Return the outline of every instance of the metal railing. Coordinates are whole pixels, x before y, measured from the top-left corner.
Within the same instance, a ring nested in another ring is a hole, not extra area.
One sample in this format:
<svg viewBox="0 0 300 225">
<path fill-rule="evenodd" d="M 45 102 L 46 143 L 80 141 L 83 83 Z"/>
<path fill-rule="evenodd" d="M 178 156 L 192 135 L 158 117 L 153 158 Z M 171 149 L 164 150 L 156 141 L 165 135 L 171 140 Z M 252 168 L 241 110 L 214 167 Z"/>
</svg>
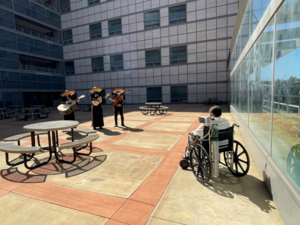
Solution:
<svg viewBox="0 0 300 225">
<path fill-rule="evenodd" d="M 40 33 L 26 28 L 24 28 L 20 26 L 16 25 L 16 30 L 27 34 L 35 36 L 41 38 L 51 41 L 59 43 L 57 42 L 59 42 L 57 38 L 54 38 Z"/>
<path fill-rule="evenodd" d="M 57 73 L 61 73 L 61 71 L 56 69 L 50 68 L 40 67 L 27 65 L 19 64 L 19 69 L 26 70 L 31 70 L 44 72 Z"/>
<path fill-rule="evenodd" d="M 52 10 L 58 12 L 57 8 L 41 0 L 32 0 Z"/>
<path fill-rule="evenodd" d="M 300 107 L 297 105 L 288 104 L 284 103 L 277 102 L 273 102 L 274 105 L 277 104 L 277 110 L 279 111 L 283 111 L 281 110 L 280 110 L 280 106 L 285 106 L 287 108 L 286 111 L 288 113 L 290 112 L 290 108 L 289 110 L 290 106 L 292 108 L 297 108 L 298 113 L 300 114 Z M 271 101 L 267 100 L 264 100 L 262 101 L 267 103 L 266 107 L 267 106 L 271 107 Z"/>
</svg>

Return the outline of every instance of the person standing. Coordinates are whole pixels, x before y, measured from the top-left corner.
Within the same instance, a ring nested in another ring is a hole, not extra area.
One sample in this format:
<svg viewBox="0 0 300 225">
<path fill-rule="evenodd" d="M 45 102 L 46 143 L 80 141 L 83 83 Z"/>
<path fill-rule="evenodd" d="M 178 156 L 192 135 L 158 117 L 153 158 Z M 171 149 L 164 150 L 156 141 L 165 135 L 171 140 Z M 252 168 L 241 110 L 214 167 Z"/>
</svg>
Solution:
<svg viewBox="0 0 300 225">
<path fill-rule="evenodd" d="M 93 127 L 95 131 L 98 126 L 101 130 L 104 125 L 103 113 L 102 100 L 100 93 L 103 89 L 104 88 L 99 88 L 95 87 L 89 90 L 92 94 L 91 95 L 92 104 L 93 103 L 91 111 L 92 111 L 92 127 Z M 108 95 L 103 98 L 103 99 L 107 99 L 106 98 Z"/>
<path fill-rule="evenodd" d="M 125 126 L 124 121 L 124 105 L 126 101 L 125 96 L 124 97 L 125 90 L 121 88 L 116 88 L 112 90 L 112 98 L 108 100 L 110 100 L 114 106 L 114 111 L 115 123 L 115 127 L 119 126 L 118 125 L 118 114 L 120 114 L 121 118 L 121 126 Z"/>
<path fill-rule="evenodd" d="M 70 101 L 76 100 L 76 105 L 79 104 L 80 98 L 77 98 L 77 101 L 75 95 L 76 91 L 74 90 L 67 90 L 61 94 L 61 104 L 66 104 L 72 102 Z M 64 120 L 75 120 L 75 115 L 74 111 L 67 115 L 64 115 Z"/>
</svg>

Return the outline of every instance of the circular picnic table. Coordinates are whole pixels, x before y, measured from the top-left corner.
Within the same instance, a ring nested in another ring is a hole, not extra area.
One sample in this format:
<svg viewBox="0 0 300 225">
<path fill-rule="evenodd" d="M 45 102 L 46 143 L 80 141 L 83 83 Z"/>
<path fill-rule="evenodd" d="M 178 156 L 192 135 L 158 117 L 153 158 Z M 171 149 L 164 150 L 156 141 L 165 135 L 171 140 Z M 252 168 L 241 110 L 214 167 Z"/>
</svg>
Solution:
<svg viewBox="0 0 300 225">
<path fill-rule="evenodd" d="M 38 131 L 47 131 L 48 133 L 48 141 L 50 156 L 47 162 L 51 160 L 52 154 L 51 156 L 51 152 L 55 152 L 55 157 L 58 161 L 62 162 L 63 160 L 59 159 L 57 151 L 57 146 L 59 145 L 58 130 L 62 130 L 71 128 L 71 132 L 72 142 L 74 142 L 74 128 L 80 123 L 77 121 L 59 120 L 57 121 L 52 121 L 37 123 L 27 125 L 23 127 L 24 131 L 28 131 L 31 132 L 31 145 L 35 147 L 35 132 Z M 52 134 L 52 144 L 51 142 L 51 138 L 50 131 Z"/>
</svg>

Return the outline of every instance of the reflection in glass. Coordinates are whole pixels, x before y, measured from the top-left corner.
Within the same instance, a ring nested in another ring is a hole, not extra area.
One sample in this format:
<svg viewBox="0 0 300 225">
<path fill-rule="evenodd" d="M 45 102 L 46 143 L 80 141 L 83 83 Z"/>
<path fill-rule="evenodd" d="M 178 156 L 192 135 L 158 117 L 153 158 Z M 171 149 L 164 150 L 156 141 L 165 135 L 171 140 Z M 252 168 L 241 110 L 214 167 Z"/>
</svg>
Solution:
<svg viewBox="0 0 300 225">
<path fill-rule="evenodd" d="M 297 135 L 299 133 L 300 121 L 300 112 L 299 108 L 300 104 L 300 74 L 299 76 L 300 66 L 299 62 L 300 54 L 299 46 L 300 48 L 300 0 L 290 0 L 284 2 L 277 14 L 276 29 L 275 73 L 274 78 L 274 93 L 273 116 L 272 151 L 272 156 L 282 169 L 289 177 L 296 187 L 300 190 L 300 184 L 299 180 L 300 170 L 300 161 L 299 144 L 300 142 Z"/>
</svg>

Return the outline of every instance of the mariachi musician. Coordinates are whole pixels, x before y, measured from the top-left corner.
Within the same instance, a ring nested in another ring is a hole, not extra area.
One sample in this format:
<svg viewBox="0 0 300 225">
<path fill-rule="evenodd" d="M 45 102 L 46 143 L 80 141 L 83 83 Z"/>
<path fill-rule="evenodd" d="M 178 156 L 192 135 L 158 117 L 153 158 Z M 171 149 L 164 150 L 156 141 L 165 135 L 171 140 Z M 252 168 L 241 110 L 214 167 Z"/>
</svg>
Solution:
<svg viewBox="0 0 300 225">
<path fill-rule="evenodd" d="M 124 126 L 125 126 L 124 121 L 124 105 L 126 101 L 124 96 L 125 90 L 121 88 L 116 88 L 112 90 L 112 97 L 113 98 L 109 99 L 114 105 L 114 111 L 115 123 L 115 127 L 119 126 L 118 125 L 118 120 L 117 118 L 119 113 L 121 117 L 121 125 Z M 117 101 L 115 104 L 112 102 Z"/>
<path fill-rule="evenodd" d="M 103 113 L 102 100 L 100 93 L 103 89 L 104 88 L 93 87 L 95 88 L 93 88 L 89 90 L 91 94 L 91 99 L 93 104 L 92 107 L 92 127 L 93 127 L 95 131 L 98 126 L 101 130 L 104 125 Z M 107 99 L 105 98 L 110 94 L 106 95 L 103 99 Z"/>
<path fill-rule="evenodd" d="M 61 104 L 65 104 L 71 102 L 72 100 L 76 100 L 75 93 L 77 92 L 74 90 L 67 90 L 61 94 Z M 75 120 L 75 116 L 74 111 L 67 115 L 64 115 L 64 120 Z M 80 100 L 80 98 L 77 98 L 76 104 L 78 104 Z"/>
</svg>

